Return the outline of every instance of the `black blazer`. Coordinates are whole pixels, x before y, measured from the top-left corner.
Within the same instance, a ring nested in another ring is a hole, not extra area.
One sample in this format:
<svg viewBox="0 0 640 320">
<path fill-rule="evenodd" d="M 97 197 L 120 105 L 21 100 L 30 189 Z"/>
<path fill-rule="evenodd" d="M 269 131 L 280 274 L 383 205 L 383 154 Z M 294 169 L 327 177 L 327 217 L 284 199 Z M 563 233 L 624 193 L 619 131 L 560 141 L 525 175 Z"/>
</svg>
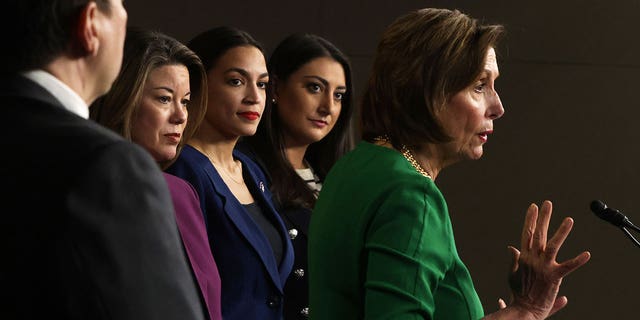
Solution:
<svg viewBox="0 0 640 320">
<path fill-rule="evenodd" d="M 309 319 L 309 305 L 308 256 L 307 250 L 308 242 L 308 233 L 311 216 L 311 210 L 301 207 L 300 208 L 280 209 L 278 210 L 284 222 L 289 234 L 294 250 L 294 256 L 295 256 L 293 269 L 286 283 L 285 287 L 284 312 L 284 320 L 300 320 Z"/>
<path fill-rule="evenodd" d="M 0 242 L 4 262 L 0 264 L 0 319 L 204 319 L 204 312 L 178 233 L 169 191 L 159 168 L 147 152 L 94 122 L 78 116 L 64 109 L 48 91 L 24 77 L 0 78 L 0 104 L 5 120 L 3 126 L 5 136 L 0 143 L 3 154 L 0 161 L 0 177 L 5 189 L 1 197 L 2 220 L 0 234 Z"/>
</svg>

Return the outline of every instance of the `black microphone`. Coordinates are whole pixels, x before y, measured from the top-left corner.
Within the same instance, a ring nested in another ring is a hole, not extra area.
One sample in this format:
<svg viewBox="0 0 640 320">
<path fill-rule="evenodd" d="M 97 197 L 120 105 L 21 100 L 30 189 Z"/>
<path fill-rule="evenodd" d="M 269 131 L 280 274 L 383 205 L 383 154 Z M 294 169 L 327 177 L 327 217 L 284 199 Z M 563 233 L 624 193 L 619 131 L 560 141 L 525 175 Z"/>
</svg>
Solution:
<svg viewBox="0 0 640 320">
<path fill-rule="evenodd" d="M 614 225 L 621 228 L 629 238 L 633 241 L 636 246 L 640 247 L 640 242 L 626 229 L 629 228 L 636 230 L 634 231 L 640 232 L 640 228 L 634 225 L 626 216 L 616 209 L 610 208 L 600 200 L 593 200 L 590 205 L 591 210 L 595 215 L 604 220 L 609 222 Z"/>
<path fill-rule="evenodd" d="M 600 200 L 593 200 L 590 206 L 592 211 L 600 218 L 618 227 L 630 227 L 639 231 L 638 229 L 626 216 L 616 209 L 610 208 Z"/>
</svg>

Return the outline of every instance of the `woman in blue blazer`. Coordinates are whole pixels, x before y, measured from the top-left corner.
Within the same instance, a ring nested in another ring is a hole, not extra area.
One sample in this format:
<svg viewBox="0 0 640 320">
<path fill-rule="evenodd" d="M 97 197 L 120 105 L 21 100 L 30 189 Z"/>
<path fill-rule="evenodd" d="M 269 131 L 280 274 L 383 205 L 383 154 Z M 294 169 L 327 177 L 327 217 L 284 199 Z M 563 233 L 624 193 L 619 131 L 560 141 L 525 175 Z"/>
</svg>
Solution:
<svg viewBox="0 0 640 320">
<path fill-rule="evenodd" d="M 205 217 L 209 242 L 217 264 L 222 283 L 222 315 L 225 320 L 243 319 L 280 320 L 283 315 L 283 287 L 293 265 L 293 249 L 285 227 L 274 207 L 264 174 L 254 162 L 234 149 L 239 137 L 254 135 L 264 109 L 268 76 L 264 55 L 260 45 L 246 32 L 230 27 L 220 27 L 202 33 L 189 42 L 188 46 L 199 55 L 207 71 L 208 95 L 207 112 L 203 121 L 192 138 L 188 140 L 180 155 L 167 171 L 190 182 L 198 192 Z"/>
</svg>

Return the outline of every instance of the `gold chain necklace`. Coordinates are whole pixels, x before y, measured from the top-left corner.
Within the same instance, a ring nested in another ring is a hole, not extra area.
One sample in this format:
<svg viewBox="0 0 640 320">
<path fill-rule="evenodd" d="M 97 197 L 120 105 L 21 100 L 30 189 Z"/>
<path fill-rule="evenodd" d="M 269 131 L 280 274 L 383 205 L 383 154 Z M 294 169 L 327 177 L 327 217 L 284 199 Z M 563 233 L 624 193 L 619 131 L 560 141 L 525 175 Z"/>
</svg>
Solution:
<svg viewBox="0 0 640 320">
<path fill-rule="evenodd" d="M 209 152 L 202 151 L 203 154 L 208 158 L 211 163 L 218 171 L 222 171 L 225 176 L 226 176 L 234 182 L 239 185 L 242 185 L 244 182 L 242 175 L 241 176 L 240 181 L 236 180 L 226 168 L 221 164 L 220 166 L 220 170 L 218 170 L 218 168 L 213 160 L 213 156 L 212 158 L 208 153 Z M 235 164 L 235 159 L 234 162 Z"/>
<path fill-rule="evenodd" d="M 422 167 L 417 161 L 414 157 L 412 153 L 404 143 L 400 147 L 400 152 L 411 165 L 415 168 L 417 172 L 426 177 L 432 179 L 431 174 Z M 385 135 L 383 136 L 378 136 L 373 139 L 374 142 L 390 143 L 389 137 Z"/>
<path fill-rule="evenodd" d="M 432 177 L 417 161 L 413 156 L 412 152 L 405 146 L 407 145 L 401 145 L 401 151 L 402 155 L 406 158 L 417 171 L 424 176 L 430 179 L 432 179 Z"/>
<path fill-rule="evenodd" d="M 234 182 L 239 185 L 242 185 L 244 181 L 243 182 L 243 178 L 241 175 L 240 181 L 236 180 L 226 168 L 223 167 L 221 168 L 224 174 L 228 177 Z"/>
</svg>

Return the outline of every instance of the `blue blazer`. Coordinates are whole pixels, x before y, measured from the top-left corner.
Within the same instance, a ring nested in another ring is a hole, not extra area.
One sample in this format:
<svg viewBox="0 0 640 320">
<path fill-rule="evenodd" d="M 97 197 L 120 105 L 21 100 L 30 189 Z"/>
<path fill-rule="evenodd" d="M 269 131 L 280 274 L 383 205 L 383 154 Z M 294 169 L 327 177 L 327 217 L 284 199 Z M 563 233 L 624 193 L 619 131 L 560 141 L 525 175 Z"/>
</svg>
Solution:
<svg viewBox="0 0 640 320">
<path fill-rule="evenodd" d="M 277 209 L 287 229 L 294 248 L 294 265 L 293 270 L 288 279 L 285 288 L 284 320 L 303 320 L 308 319 L 310 314 L 309 305 L 308 260 L 308 233 L 312 210 L 301 206 L 286 208 L 278 208 L 279 204 L 275 203 Z M 250 144 L 246 142 L 241 141 L 236 144 L 236 149 L 248 157 L 262 169 L 266 176 L 268 185 L 272 187 L 272 175 L 267 169 L 265 161 L 259 157 Z"/>
<path fill-rule="evenodd" d="M 242 163 L 247 186 L 266 217 L 271 221 L 281 236 L 283 247 L 282 261 L 276 262 L 270 242 L 242 205 L 231 192 L 207 157 L 191 146 L 185 145 L 179 157 L 166 171 L 190 182 L 199 194 L 207 228 L 209 242 L 222 280 L 222 315 L 225 320 L 245 320 L 249 319 L 280 320 L 283 314 L 283 288 L 292 268 L 294 255 L 292 245 L 285 227 L 273 204 L 264 174 L 256 164 L 238 151 L 233 151 L 233 156 Z"/>
</svg>

